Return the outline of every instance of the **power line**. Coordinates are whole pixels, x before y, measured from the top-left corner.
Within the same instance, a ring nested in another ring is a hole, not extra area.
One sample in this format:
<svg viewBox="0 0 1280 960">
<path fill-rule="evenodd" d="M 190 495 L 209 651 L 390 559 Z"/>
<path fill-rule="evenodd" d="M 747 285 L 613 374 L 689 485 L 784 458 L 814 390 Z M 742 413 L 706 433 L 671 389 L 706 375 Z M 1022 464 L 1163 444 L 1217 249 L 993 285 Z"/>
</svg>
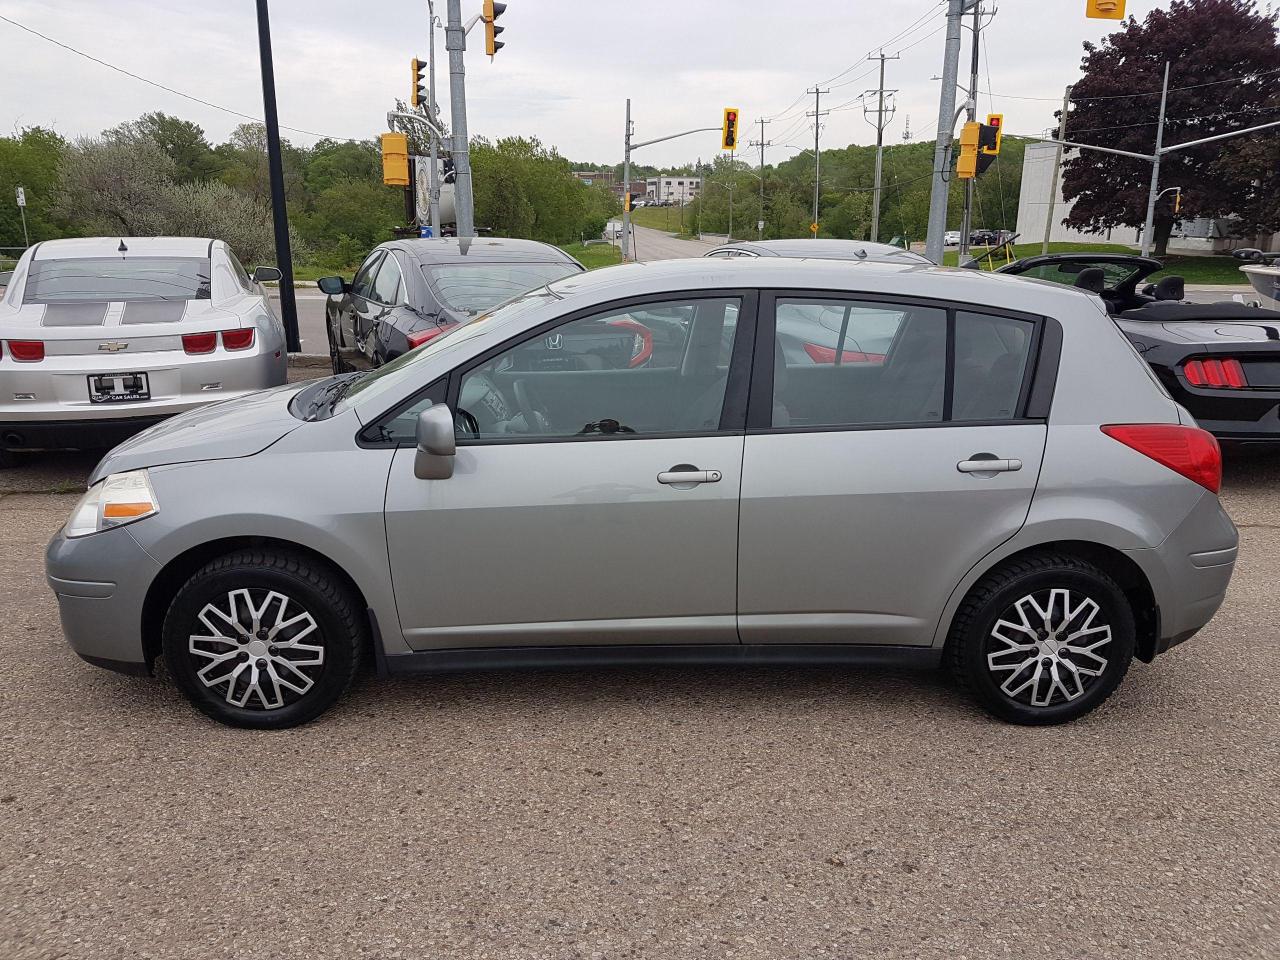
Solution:
<svg viewBox="0 0 1280 960">
<path fill-rule="evenodd" d="M 1202 83 L 1169 88 L 1170 93 L 1229 83 L 1244 83 L 1259 79 L 1280 72 L 1280 67 L 1247 75 Z M 1127 94 L 1073 97 L 1071 101 L 1080 103 L 1092 101 L 1130 99 L 1136 97 L 1160 96 L 1161 90 L 1135 92 Z M 1060 103 L 1060 97 L 1038 97 L 997 93 L 988 90 L 984 92 L 990 97 L 1009 99 Z"/>
<path fill-rule="evenodd" d="M 0 19 L 28 33 L 69 52 L 131 78 L 190 101 L 257 123 L 264 123 L 262 119 L 195 96 L 134 73 L 57 40 L 6 16 L 0 14 Z M 295 128 L 280 124 L 280 128 L 324 139 L 343 141 L 355 141 L 359 138 L 336 137 L 300 128 Z"/>
</svg>

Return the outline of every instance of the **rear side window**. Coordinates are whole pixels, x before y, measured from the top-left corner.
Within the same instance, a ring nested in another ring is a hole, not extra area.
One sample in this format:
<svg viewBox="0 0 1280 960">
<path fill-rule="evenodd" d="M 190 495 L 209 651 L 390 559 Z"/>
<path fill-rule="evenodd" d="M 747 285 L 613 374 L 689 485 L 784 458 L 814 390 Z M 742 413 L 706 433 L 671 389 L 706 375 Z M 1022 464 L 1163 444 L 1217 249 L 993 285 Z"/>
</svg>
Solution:
<svg viewBox="0 0 1280 960">
<path fill-rule="evenodd" d="M 88 301 L 178 301 L 211 299 L 209 258 L 149 257 L 126 257 L 32 260 L 23 297 L 23 303 L 58 303 Z"/>
<path fill-rule="evenodd" d="M 1035 324 L 1028 321 L 999 316 L 958 311 L 955 318 L 955 362 L 953 419 L 984 421 L 1013 419 L 1017 414 L 1017 406 L 1026 373 Z"/>
</svg>

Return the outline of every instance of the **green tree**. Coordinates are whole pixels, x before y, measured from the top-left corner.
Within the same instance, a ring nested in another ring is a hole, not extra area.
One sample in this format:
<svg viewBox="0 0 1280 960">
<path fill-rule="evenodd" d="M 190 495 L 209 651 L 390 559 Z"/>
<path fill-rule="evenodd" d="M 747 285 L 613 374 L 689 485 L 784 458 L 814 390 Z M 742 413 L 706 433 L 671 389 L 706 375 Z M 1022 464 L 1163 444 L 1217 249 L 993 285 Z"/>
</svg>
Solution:
<svg viewBox="0 0 1280 960">
<path fill-rule="evenodd" d="M 166 153 L 174 163 L 174 176 L 178 182 L 191 182 L 210 178 L 217 173 L 221 165 L 202 129 L 198 124 L 156 111 L 144 114 L 137 120 L 121 124 L 103 133 L 104 138 L 110 140 L 132 141 L 145 140 L 153 143 Z"/>
<path fill-rule="evenodd" d="M 28 234 L 32 243 L 63 235 L 71 229 L 70 224 L 58 211 L 58 185 L 59 171 L 67 143 L 55 133 L 39 126 L 22 130 L 16 137 L 0 137 L 0 246 L 18 247 L 23 244 L 22 214 L 16 205 L 16 187 L 24 187 L 27 205 L 25 211 Z"/>
</svg>

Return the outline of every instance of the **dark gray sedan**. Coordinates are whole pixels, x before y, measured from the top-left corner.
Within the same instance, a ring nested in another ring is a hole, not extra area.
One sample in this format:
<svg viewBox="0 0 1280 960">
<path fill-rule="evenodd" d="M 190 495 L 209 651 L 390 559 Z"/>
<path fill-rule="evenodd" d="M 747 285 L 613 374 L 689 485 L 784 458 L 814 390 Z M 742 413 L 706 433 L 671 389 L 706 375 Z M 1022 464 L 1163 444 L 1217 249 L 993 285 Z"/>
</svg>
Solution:
<svg viewBox="0 0 1280 960">
<path fill-rule="evenodd" d="M 326 307 L 327 333 L 334 372 L 374 368 L 468 322 L 518 294 L 586 269 L 577 260 L 553 245 L 528 240 L 484 237 L 397 240 L 381 244 L 369 254 L 350 283 L 340 276 L 321 278 L 317 284 L 329 297 Z"/>
</svg>

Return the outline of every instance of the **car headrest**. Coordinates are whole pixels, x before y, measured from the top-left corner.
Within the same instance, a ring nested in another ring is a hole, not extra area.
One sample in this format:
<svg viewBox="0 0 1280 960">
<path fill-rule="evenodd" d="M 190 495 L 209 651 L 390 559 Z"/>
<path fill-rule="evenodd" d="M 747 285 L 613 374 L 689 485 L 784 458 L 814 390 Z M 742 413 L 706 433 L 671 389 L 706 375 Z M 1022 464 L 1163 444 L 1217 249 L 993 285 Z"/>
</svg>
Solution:
<svg viewBox="0 0 1280 960">
<path fill-rule="evenodd" d="M 1105 289 L 1105 275 L 1103 269 L 1094 267 L 1081 270 L 1077 276 L 1073 286 L 1096 294 L 1102 294 Z"/>
<path fill-rule="evenodd" d="M 1185 282 L 1182 276 L 1171 275 L 1161 279 L 1156 283 L 1153 293 L 1154 298 L 1159 301 L 1180 301 L 1184 299 L 1185 291 Z"/>
</svg>

